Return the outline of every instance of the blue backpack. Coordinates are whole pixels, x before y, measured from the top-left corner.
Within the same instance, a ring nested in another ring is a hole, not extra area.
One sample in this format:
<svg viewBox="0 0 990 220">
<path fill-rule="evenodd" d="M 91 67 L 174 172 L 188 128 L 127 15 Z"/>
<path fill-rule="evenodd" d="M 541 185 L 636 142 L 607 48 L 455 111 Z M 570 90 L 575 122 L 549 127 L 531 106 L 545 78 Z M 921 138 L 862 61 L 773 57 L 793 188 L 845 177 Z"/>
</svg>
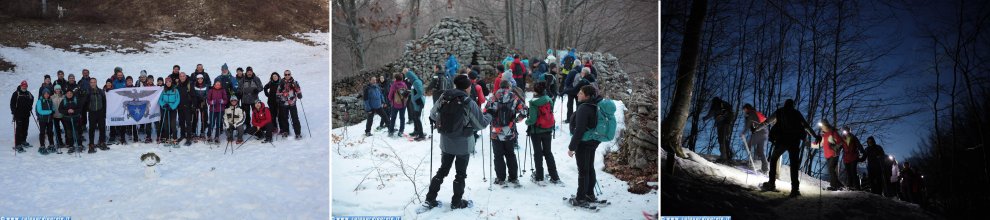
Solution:
<svg viewBox="0 0 990 220">
<path fill-rule="evenodd" d="M 585 132 L 581 140 L 586 141 L 593 140 L 601 142 L 606 142 L 614 140 L 616 132 L 616 120 L 615 115 L 616 107 L 613 101 L 609 99 L 603 99 L 595 104 L 589 104 L 597 107 L 597 125 Z"/>
</svg>

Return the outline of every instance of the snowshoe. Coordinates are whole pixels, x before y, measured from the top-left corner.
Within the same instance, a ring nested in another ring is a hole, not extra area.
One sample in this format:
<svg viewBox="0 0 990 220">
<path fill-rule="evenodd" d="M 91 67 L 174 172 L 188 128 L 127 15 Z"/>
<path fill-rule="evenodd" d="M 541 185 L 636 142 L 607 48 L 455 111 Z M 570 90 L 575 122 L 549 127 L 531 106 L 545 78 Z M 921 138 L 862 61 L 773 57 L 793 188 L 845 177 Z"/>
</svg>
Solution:
<svg viewBox="0 0 990 220">
<path fill-rule="evenodd" d="M 185 143 L 182 145 L 187 146 L 191 146 L 192 142 L 190 139 L 186 139 Z"/>
<path fill-rule="evenodd" d="M 462 200 L 459 202 L 453 202 L 451 203 L 451 207 L 452 211 L 453 209 L 472 208 L 473 206 L 473 201 L 469 200 Z"/>
<path fill-rule="evenodd" d="M 118 143 L 121 145 L 127 145 L 128 144 L 126 140 L 126 139 L 122 140 Z"/>
<path fill-rule="evenodd" d="M 70 154 L 70 155 L 75 153 L 76 152 L 74 147 L 69 147 L 69 149 L 67 153 Z"/>
<path fill-rule="evenodd" d="M 270 143 L 273 141 L 270 139 L 266 139 L 261 142 L 262 144 L 266 143 Z"/>
<path fill-rule="evenodd" d="M 416 213 L 419 214 L 429 211 L 435 208 L 442 207 L 443 205 L 443 203 L 439 201 L 435 201 L 431 202 L 429 201 L 425 201 L 422 207 L 417 208 Z"/>
<path fill-rule="evenodd" d="M 151 138 L 147 138 L 144 140 L 145 141 L 143 142 L 147 144 L 152 142 Z"/>
<path fill-rule="evenodd" d="M 531 176 L 530 180 L 535 184 L 542 187 L 543 186 L 545 186 L 544 180 L 542 179 L 538 179 L 535 174 L 531 174 L 530 176 Z"/>
<path fill-rule="evenodd" d="M 558 179 L 550 179 L 548 182 L 552 184 L 561 184 L 562 182 Z"/>
<path fill-rule="evenodd" d="M 100 143 L 98 146 L 99 150 L 106 151 L 111 149 L 108 147 L 106 143 Z"/>
<path fill-rule="evenodd" d="M 239 145 L 243 143 L 244 143 L 244 141 L 239 139 L 239 140 L 236 141 L 235 144 Z M 229 139 L 228 142 L 229 142 L 233 139 Z"/>
<path fill-rule="evenodd" d="M 760 189 L 765 192 L 768 191 L 778 192 L 779 191 L 775 188 L 775 184 L 772 184 L 768 182 L 764 182 L 766 183 L 760 184 Z"/>
<path fill-rule="evenodd" d="M 583 209 L 594 212 L 598 212 L 599 211 L 598 207 L 597 207 L 586 201 L 577 199 L 573 197 L 569 198 L 565 197 L 562 199 L 568 204 L 574 207 Z"/>
<path fill-rule="evenodd" d="M 799 191 L 800 190 L 792 190 L 790 194 L 789 195 L 790 198 L 795 198 L 800 196 L 801 195 Z"/>
<path fill-rule="evenodd" d="M 365 136 L 368 137 L 372 136 L 372 133 L 368 132 L 365 132 Z"/>
<path fill-rule="evenodd" d="M 502 188 L 507 187 L 507 186 L 505 182 L 505 180 L 501 179 L 497 179 L 492 183 L 495 185 L 501 186 L 504 187 Z"/>
<path fill-rule="evenodd" d="M 26 142 L 23 144 L 24 149 L 25 148 L 29 148 L 33 147 L 30 143 Z"/>
<path fill-rule="evenodd" d="M 519 188 L 523 187 L 519 183 L 517 179 L 511 179 L 509 180 L 508 181 L 508 185 L 513 187 L 514 188 Z"/>
<path fill-rule="evenodd" d="M 42 146 L 38 149 L 39 154 L 44 155 L 48 155 L 50 153 L 46 147 Z"/>
<path fill-rule="evenodd" d="M 89 148 L 88 153 L 91 154 L 96 153 L 96 148 L 94 144 L 89 144 Z"/>
<path fill-rule="evenodd" d="M 425 140 L 425 136 L 421 135 L 415 137 L 411 140 L 416 141 L 421 141 Z"/>
<path fill-rule="evenodd" d="M 48 146 L 47 152 L 48 151 L 50 153 L 62 154 L 62 152 L 59 152 L 57 148 L 54 146 Z"/>
<path fill-rule="evenodd" d="M 295 139 L 297 140 L 301 140 L 302 139 L 302 135 L 297 134 L 296 136 L 295 134 Z"/>
</svg>

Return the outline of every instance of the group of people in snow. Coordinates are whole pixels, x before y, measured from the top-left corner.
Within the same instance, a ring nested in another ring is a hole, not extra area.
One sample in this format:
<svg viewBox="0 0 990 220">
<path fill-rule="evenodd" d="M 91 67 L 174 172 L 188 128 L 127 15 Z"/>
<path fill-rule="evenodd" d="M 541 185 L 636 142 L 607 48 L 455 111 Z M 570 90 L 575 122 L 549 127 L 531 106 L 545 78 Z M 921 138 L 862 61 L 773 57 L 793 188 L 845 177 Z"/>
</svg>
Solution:
<svg viewBox="0 0 990 220">
<path fill-rule="evenodd" d="M 220 143 L 220 134 L 226 134 L 227 142 L 244 143 L 244 134 L 254 135 L 266 142 L 271 142 L 273 134 L 287 137 L 292 130 L 297 139 L 301 138 L 301 128 L 296 105 L 302 97 L 301 88 L 288 69 L 281 75 L 274 71 L 265 85 L 251 67 L 237 68 L 235 76 L 230 73 L 226 64 L 221 65 L 221 74 L 211 79 L 202 64 L 198 64 L 192 74 L 188 75 L 177 65 L 172 66 L 171 73 L 157 78 L 143 70 L 138 77 L 126 76 L 121 67 L 117 67 L 101 87 L 96 77 L 90 76 L 90 71 L 84 68 L 78 84 L 74 74 L 66 75 L 59 69 L 54 80 L 46 74 L 39 88 L 37 101 L 30 91 L 27 80 L 22 81 L 11 97 L 10 107 L 15 126 L 15 151 L 22 152 L 33 146 L 27 141 L 28 128 L 33 117 L 39 131 L 39 153 L 44 154 L 56 152 L 61 153 L 60 148 L 67 148 L 70 154 L 83 151 L 88 132 L 88 153 L 110 149 L 107 145 L 126 145 L 129 138 L 135 143 L 142 142 L 151 144 L 153 135 L 159 144 L 164 143 L 177 147 L 184 139 L 186 147 L 195 142 Z M 106 126 L 107 108 L 123 108 L 123 106 L 107 106 L 107 94 L 117 89 L 136 87 L 157 87 L 163 88 L 157 103 L 161 114 L 158 122 L 136 125 Z M 262 100 L 258 95 L 263 92 L 268 100 Z"/>
<path fill-rule="evenodd" d="M 403 137 L 406 110 L 415 130 L 407 136 L 412 142 L 426 139 L 419 119 L 425 105 L 425 90 L 429 89 L 432 93 L 433 108 L 429 110 L 430 129 L 438 130 L 441 153 L 441 166 L 432 178 L 424 207 L 429 209 L 439 205 L 436 199 L 440 186 L 452 167 L 456 170 L 451 208 L 465 208 L 470 202 L 463 198 L 469 155 L 476 152 L 476 145 L 481 142 L 479 133 L 488 127 L 496 185 L 519 187 L 519 164 L 515 150 L 519 150 L 519 127 L 526 126 L 526 135 L 532 141 L 534 165 L 531 180 L 539 185 L 546 181 L 557 185 L 560 181 L 551 149 L 551 141 L 557 129 L 554 117 L 554 107 L 563 94 L 567 96 L 567 118 L 562 122 L 569 123 L 570 136 L 568 156 L 576 157 L 579 174 L 577 192 L 569 201 L 576 206 L 586 207 L 590 204 L 605 202 L 596 198 L 593 188 L 596 183 L 594 168 L 594 153 L 599 143 L 612 140 L 615 134 L 615 104 L 602 96 L 595 81 L 597 74 L 590 57 L 578 58 L 575 50 L 571 49 L 559 63 L 551 49 L 545 59 L 529 59 L 525 56 L 511 55 L 495 68 L 494 77 L 487 81 L 482 76 L 477 53 L 472 53 L 472 61 L 465 67 L 461 67 L 455 55 L 448 53 L 444 65 L 433 65 L 429 71 L 433 71 L 428 89 L 411 68 L 407 68 L 391 76 L 372 77 L 361 93 L 367 115 L 364 135 L 372 136 L 373 119 L 377 114 L 381 119 L 377 130 L 388 129 L 388 138 Z M 532 92 L 534 98 L 526 100 L 526 92 Z M 545 160 L 547 167 L 546 176 L 543 165 Z M 397 119 L 399 127 L 395 129 Z"/>
<path fill-rule="evenodd" d="M 761 185 L 762 190 L 774 191 L 778 168 L 776 165 L 783 153 L 788 152 L 791 166 L 790 170 L 792 190 L 790 196 L 795 197 L 800 195 L 798 174 L 802 156 L 800 148 L 802 141 L 808 141 L 813 149 L 821 148 L 828 171 L 829 177 L 827 190 L 867 190 L 873 193 L 891 196 L 899 195 L 902 199 L 914 202 L 920 194 L 922 176 L 905 162 L 903 167 L 899 167 L 893 156 L 886 154 L 882 146 L 878 145 L 874 137 L 867 137 L 865 149 L 856 134 L 847 125 L 839 129 L 827 120 L 822 120 L 817 124 L 820 129 L 817 133 L 796 108 L 793 100 L 789 99 L 784 102 L 784 106 L 776 110 L 768 118 L 750 104 L 744 104 L 742 108 L 744 114 L 742 134 L 752 158 L 755 171 L 765 174 L 769 172 L 770 180 Z M 707 115 L 702 118 L 706 120 L 713 118 L 721 155 L 716 162 L 731 165 L 735 163 L 733 149 L 730 145 L 732 127 L 736 117 L 731 104 L 715 96 L 711 102 Z M 865 181 L 859 178 L 858 164 L 865 161 L 867 170 Z M 774 146 L 768 162 L 764 150 L 768 139 Z M 846 183 L 840 181 L 839 166 L 840 160 L 845 171 Z M 805 139 L 808 136 L 814 137 L 814 141 Z M 760 163 L 759 169 L 754 165 Z M 675 152 L 682 157 L 683 153 Z"/>
</svg>

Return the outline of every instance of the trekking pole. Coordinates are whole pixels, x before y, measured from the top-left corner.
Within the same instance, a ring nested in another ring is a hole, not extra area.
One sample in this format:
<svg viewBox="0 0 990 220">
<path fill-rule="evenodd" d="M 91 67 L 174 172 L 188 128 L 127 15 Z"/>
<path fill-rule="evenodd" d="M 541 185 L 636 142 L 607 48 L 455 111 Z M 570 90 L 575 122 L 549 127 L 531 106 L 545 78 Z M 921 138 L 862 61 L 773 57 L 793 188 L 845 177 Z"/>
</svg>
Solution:
<svg viewBox="0 0 990 220">
<path fill-rule="evenodd" d="M 523 177 L 523 173 L 524 175 L 526 171 L 526 163 L 527 159 L 526 159 L 529 153 L 529 139 L 528 137 L 529 135 L 527 130 L 527 134 L 525 138 L 524 136 L 525 142 L 525 146 L 523 149 L 523 154 L 524 159 L 522 165 L 522 171 L 519 175 L 519 177 Z"/>
<path fill-rule="evenodd" d="M 484 153 L 484 142 L 481 143 L 482 147 L 481 149 L 482 153 L 482 157 L 483 177 L 483 182 L 487 182 L 487 177 L 484 164 L 485 164 L 484 162 L 485 158 Z M 479 138 L 483 138 L 483 135 L 479 135 Z"/>
<path fill-rule="evenodd" d="M 12 127 L 16 128 L 15 129 L 14 136 L 15 137 L 11 139 L 17 140 L 16 139 L 16 138 L 18 135 L 16 127 L 16 120 L 12 120 Z M 16 147 L 12 148 L 14 152 L 14 156 L 16 157 L 18 152 L 17 151 L 17 144 L 15 140 L 15 146 Z"/>
<path fill-rule="evenodd" d="M 312 137 L 312 135 L 309 124 L 308 119 L 307 115 L 306 117 L 306 112 L 302 102 L 300 98 L 299 103 L 300 103 L 300 107 L 303 111 L 304 115 L 304 118 L 306 122 L 307 130 L 309 134 L 310 137 Z"/>
<path fill-rule="evenodd" d="M 493 150 L 494 152 L 492 139 L 490 137 L 491 127 L 489 127 L 489 144 L 490 150 L 489 171 L 488 176 L 489 174 L 489 179 L 492 179 L 493 181 L 489 183 L 489 189 L 487 190 L 491 191 L 492 189 L 492 184 L 495 180 L 492 176 L 494 172 L 493 164 L 492 164 L 494 159 Z"/>
<path fill-rule="evenodd" d="M 432 171 L 433 167 L 433 155 L 434 157 L 433 148 L 433 144 L 434 142 L 432 137 L 431 139 L 430 146 L 430 177 L 431 179 L 433 175 Z M 433 128 L 434 126 L 431 122 L 431 137 L 433 134 Z"/>
<path fill-rule="evenodd" d="M 249 138 L 249 139 L 245 141 L 240 144 L 235 148 L 233 149 L 238 149 L 246 143 L 250 141 L 252 138 L 256 137 L 258 132 L 262 130 L 261 129 L 257 129 Z"/>
<path fill-rule="evenodd" d="M 72 126 L 73 136 L 74 136 L 73 143 L 73 149 L 75 149 L 80 145 L 79 141 L 80 143 L 78 132 L 75 125 L 74 126 L 74 122 L 73 118 L 70 118 L 70 125 Z M 77 158 L 81 158 L 81 154 L 80 156 L 81 151 L 77 150 L 76 155 Z"/>
</svg>

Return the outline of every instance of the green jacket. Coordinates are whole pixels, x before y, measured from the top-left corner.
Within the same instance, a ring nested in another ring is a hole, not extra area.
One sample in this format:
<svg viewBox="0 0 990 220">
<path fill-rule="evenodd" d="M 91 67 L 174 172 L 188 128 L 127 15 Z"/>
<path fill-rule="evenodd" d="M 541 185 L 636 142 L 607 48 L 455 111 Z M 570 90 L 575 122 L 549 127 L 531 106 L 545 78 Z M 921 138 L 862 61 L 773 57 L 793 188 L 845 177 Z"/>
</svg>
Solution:
<svg viewBox="0 0 990 220">
<path fill-rule="evenodd" d="M 532 134 L 538 134 L 552 132 L 554 128 L 540 128 L 534 125 L 538 119 L 538 115 L 539 107 L 546 104 L 550 105 L 551 109 L 553 109 L 554 104 L 548 96 L 544 95 L 529 101 L 528 115 L 531 116 L 526 118 L 525 123 L 529 129 L 527 133 Z"/>
</svg>

